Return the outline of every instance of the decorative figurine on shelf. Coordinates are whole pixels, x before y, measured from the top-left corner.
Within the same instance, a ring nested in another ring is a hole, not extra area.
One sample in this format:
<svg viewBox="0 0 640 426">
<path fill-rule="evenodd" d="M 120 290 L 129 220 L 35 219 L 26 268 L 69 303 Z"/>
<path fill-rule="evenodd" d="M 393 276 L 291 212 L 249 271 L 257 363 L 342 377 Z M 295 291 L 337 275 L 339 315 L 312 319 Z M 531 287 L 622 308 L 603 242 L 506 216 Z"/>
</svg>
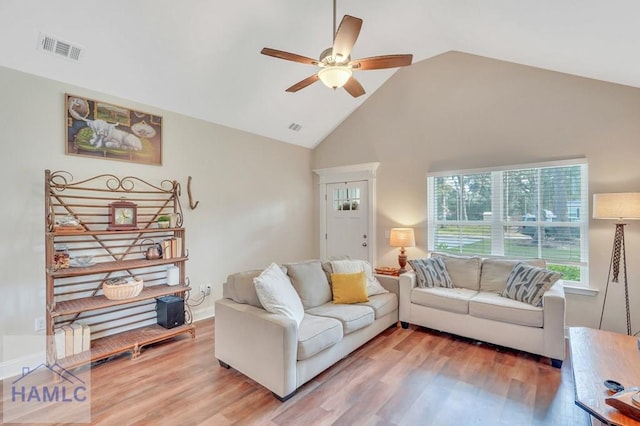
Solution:
<svg viewBox="0 0 640 426">
<path fill-rule="evenodd" d="M 74 227 L 79 225 L 80 221 L 76 218 L 73 216 L 68 214 L 58 219 L 57 222 L 58 226 L 67 227 Z"/>
<path fill-rule="evenodd" d="M 147 260 L 151 260 L 160 259 L 162 256 L 162 246 L 150 239 L 145 239 L 140 243 L 141 252 L 143 252 Z M 152 243 L 148 247 L 144 247 L 147 242 Z"/>
<path fill-rule="evenodd" d="M 110 221 L 107 230 L 113 231 L 128 230 L 133 230 L 137 229 L 137 205 L 134 203 L 122 200 L 123 201 L 116 201 L 109 204 L 110 214 Z"/>
</svg>

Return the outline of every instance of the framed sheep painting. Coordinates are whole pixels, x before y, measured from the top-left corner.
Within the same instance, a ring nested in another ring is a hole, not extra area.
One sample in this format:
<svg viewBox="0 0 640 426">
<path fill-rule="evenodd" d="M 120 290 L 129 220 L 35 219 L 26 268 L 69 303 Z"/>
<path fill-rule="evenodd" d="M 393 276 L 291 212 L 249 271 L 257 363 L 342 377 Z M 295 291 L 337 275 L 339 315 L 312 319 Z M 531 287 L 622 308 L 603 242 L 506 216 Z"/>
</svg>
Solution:
<svg viewBox="0 0 640 426">
<path fill-rule="evenodd" d="M 154 165 L 162 165 L 162 117 L 156 115 L 138 111 L 100 101 L 74 95 L 66 94 L 65 99 L 66 121 L 66 141 L 65 150 L 66 154 L 133 162 Z"/>
</svg>

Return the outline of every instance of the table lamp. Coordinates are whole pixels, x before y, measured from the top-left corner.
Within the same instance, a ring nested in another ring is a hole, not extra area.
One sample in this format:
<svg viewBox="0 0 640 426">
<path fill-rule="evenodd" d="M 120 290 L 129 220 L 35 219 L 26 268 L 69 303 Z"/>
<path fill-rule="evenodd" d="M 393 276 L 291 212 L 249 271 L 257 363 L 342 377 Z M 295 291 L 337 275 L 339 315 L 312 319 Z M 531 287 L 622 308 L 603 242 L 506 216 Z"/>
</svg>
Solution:
<svg viewBox="0 0 640 426">
<path fill-rule="evenodd" d="M 640 193 L 602 193 L 604 194 L 593 194 L 593 219 L 612 219 L 617 220 L 609 271 L 605 292 L 599 327 L 602 327 L 603 316 L 605 307 L 609 283 L 610 281 L 619 282 L 620 268 L 622 262 L 625 297 L 625 302 L 627 326 L 627 334 L 631 336 L 631 324 L 627 278 L 626 257 L 624 235 L 624 220 L 636 220 L 640 219 Z"/>
<path fill-rule="evenodd" d="M 400 267 L 399 272 L 400 274 L 406 272 L 405 267 L 407 263 L 407 258 L 405 250 L 405 247 L 415 247 L 415 239 L 414 232 L 413 228 L 392 228 L 390 232 L 390 245 L 393 247 L 400 247 L 401 249 L 398 258 L 399 263 Z"/>
</svg>

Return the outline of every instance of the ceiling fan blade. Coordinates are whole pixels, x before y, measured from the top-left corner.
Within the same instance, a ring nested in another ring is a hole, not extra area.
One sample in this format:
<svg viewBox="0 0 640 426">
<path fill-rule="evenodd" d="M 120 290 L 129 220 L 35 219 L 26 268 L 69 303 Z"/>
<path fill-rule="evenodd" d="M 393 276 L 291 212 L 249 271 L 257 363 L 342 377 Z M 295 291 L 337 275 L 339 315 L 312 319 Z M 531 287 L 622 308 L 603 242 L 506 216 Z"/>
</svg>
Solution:
<svg viewBox="0 0 640 426">
<path fill-rule="evenodd" d="M 363 23 L 362 19 L 354 17 L 349 15 L 345 15 L 342 20 L 336 32 L 333 45 L 332 55 L 335 59 L 338 55 L 342 57 L 344 62 L 348 58 L 360 32 Z"/>
<path fill-rule="evenodd" d="M 261 50 L 261 54 L 274 57 L 281 59 L 312 65 L 318 65 L 319 62 L 317 60 L 307 57 L 279 50 L 268 48 L 266 47 Z"/>
<path fill-rule="evenodd" d="M 286 89 L 286 92 L 296 92 L 316 82 L 319 78 L 317 74 L 316 74 L 304 79 L 297 83 Z"/>
<path fill-rule="evenodd" d="M 356 70 L 370 70 L 391 68 L 400 67 L 411 65 L 413 54 L 398 54 L 396 55 L 388 55 L 365 58 L 351 61 L 349 64 Z"/>
<path fill-rule="evenodd" d="M 350 94 L 355 98 L 365 94 L 366 93 L 364 89 L 360 83 L 352 76 L 343 87 Z"/>
</svg>

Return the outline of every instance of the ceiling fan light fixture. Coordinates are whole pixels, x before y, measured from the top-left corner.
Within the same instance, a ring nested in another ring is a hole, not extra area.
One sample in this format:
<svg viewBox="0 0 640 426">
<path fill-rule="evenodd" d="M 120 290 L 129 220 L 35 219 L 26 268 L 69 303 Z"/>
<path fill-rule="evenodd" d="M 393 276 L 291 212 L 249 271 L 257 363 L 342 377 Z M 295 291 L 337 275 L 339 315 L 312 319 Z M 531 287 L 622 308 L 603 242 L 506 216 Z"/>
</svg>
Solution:
<svg viewBox="0 0 640 426">
<path fill-rule="evenodd" d="M 352 71 L 350 67 L 346 66 L 328 66 L 323 68 L 318 72 L 318 76 L 323 83 L 328 87 L 334 89 L 343 87 L 352 76 Z"/>
</svg>

